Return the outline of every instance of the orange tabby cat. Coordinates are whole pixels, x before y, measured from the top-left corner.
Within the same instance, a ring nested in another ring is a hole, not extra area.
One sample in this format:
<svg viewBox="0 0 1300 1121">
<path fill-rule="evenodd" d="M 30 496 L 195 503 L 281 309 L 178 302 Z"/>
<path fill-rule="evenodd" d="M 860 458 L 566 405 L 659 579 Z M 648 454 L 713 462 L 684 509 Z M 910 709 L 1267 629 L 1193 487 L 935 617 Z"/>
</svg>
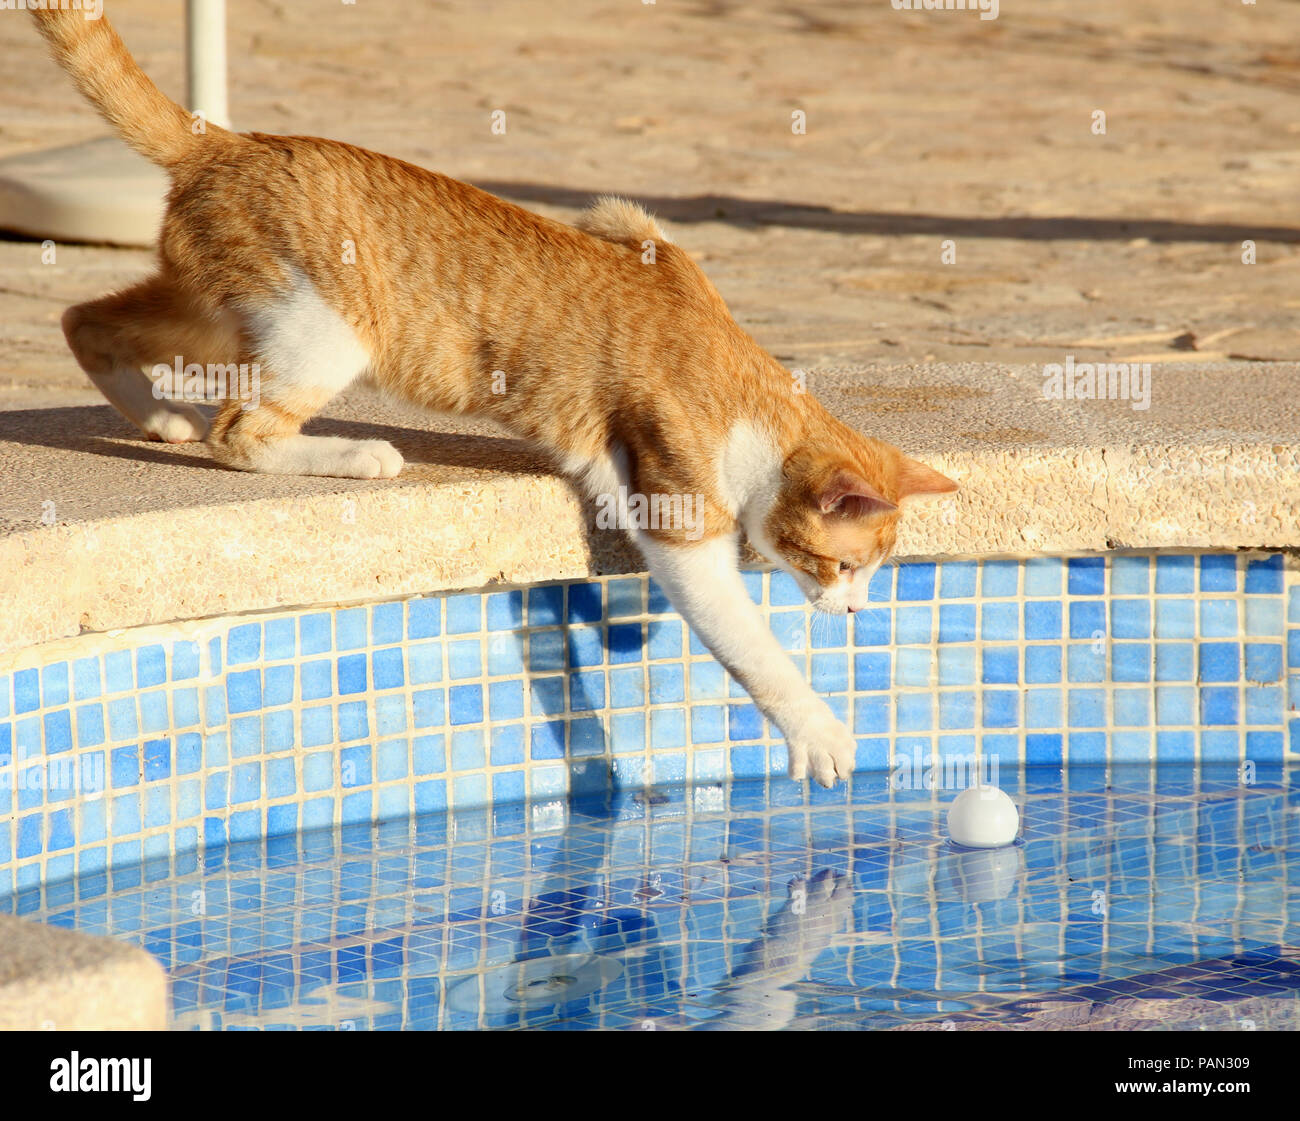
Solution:
<svg viewBox="0 0 1300 1121">
<path fill-rule="evenodd" d="M 197 121 L 146 78 L 107 22 L 70 11 L 34 11 L 40 29 L 83 93 L 137 151 L 169 170 L 172 182 L 155 277 L 121 293 L 69 309 L 62 322 L 74 356 L 113 405 L 150 437 L 168 441 L 205 440 L 220 463 L 255 472 L 370 478 L 395 476 L 403 461 L 390 443 L 301 435 L 302 424 L 359 377 L 430 410 L 490 417 L 549 451 L 598 500 L 617 496 L 618 511 L 672 603 L 787 739 L 790 777 L 831 785 L 854 768 L 855 740 L 794 668 L 750 601 L 737 568 L 740 535 L 794 578 L 816 609 L 840 614 L 863 606 L 871 575 L 892 550 L 901 500 L 954 490 L 956 484 L 888 444 L 859 435 L 833 417 L 735 323 L 709 279 L 639 206 L 604 198 L 574 228 L 527 212 L 462 182 L 329 139 L 232 133 Z M 261 372 L 257 408 L 234 398 L 223 402 L 211 424 L 192 406 L 160 394 L 147 369 L 170 366 L 178 354 L 189 364 L 249 364 Z M 660 517 L 628 517 L 639 495 L 651 498 Z"/>
</svg>

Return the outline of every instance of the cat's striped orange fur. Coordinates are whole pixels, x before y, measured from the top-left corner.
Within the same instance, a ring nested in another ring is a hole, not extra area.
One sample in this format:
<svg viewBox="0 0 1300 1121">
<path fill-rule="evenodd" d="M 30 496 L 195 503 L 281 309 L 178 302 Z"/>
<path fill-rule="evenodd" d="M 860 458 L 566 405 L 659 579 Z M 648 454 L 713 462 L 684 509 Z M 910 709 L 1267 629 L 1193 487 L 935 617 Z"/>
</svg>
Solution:
<svg viewBox="0 0 1300 1121">
<path fill-rule="evenodd" d="M 454 179 L 336 141 L 201 128 L 142 73 L 106 19 L 86 20 L 79 11 L 34 11 L 40 30 L 83 93 L 139 152 L 169 170 L 172 182 L 155 277 L 131 289 L 68 310 L 63 327 L 76 358 L 113 404 L 154 439 L 206 441 L 217 461 L 249 471 L 387 478 L 401 469 L 401 457 L 385 442 L 302 436 L 299 428 L 344 386 L 361 377 L 430 410 L 490 417 L 551 452 L 592 494 L 701 495 L 698 522 L 632 527 L 652 572 L 697 632 L 787 737 L 792 775 L 830 783 L 853 768 L 853 739 L 799 677 L 746 597 L 735 566 L 741 533 L 798 581 L 816 608 L 841 612 L 862 606 L 871 574 L 892 550 L 901 500 L 955 489 L 955 484 L 886 443 L 863 436 L 836 420 L 737 324 L 703 272 L 639 206 L 603 199 L 574 227 L 541 217 Z M 184 402 L 158 398 L 145 371 L 178 355 L 188 363 L 256 363 L 261 376 L 258 408 L 227 400 L 211 422 Z"/>
</svg>

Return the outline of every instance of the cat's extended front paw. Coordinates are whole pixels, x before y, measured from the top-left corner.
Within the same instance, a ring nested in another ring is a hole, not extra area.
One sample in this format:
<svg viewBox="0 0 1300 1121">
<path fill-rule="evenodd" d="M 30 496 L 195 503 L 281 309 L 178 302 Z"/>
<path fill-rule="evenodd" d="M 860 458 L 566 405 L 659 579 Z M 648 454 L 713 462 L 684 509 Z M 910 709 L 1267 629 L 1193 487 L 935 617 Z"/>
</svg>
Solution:
<svg viewBox="0 0 1300 1121">
<path fill-rule="evenodd" d="M 847 780 L 853 771 L 856 751 L 856 742 L 850 730 L 827 709 L 787 734 L 788 773 L 791 780 L 800 781 L 811 775 L 822 787 L 831 788 L 838 779 Z"/>
</svg>

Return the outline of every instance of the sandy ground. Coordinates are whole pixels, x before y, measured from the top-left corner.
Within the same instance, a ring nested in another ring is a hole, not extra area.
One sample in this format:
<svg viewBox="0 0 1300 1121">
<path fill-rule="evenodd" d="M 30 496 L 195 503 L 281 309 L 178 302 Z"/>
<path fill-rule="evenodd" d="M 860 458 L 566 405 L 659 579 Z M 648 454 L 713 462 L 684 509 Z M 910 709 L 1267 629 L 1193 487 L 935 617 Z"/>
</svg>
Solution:
<svg viewBox="0 0 1300 1121">
<path fill-rule="evenodd" d="M 645 200 L 699 258 L 747 329 L 791 366 L 842 366 L 869 361 L 1062 361 L 1065 353 L 1158 361 L 1238 356 L 1266 363 L 1300 356 L 1300 3 L 1215 0 L 1008 0 L 992 22 L 969 12 L 898 12 L 885 0 L 565 0 L 417 0 L 402 5 L 371 0 L 230 0 L 231 104 L 237 127 L 333 136 L 434 167 L 554 216 L 570 218 L 591 195 L 612 191 Z M 62 246 L 55 265 L 42 265 L 36 242 L 0 239 L 0 408 L 98 402 L 64 347 L 57 323 L 61 308 L 146 273 L 146 251 Z M 89 138 L 105 130 L 49 60 L 25 13 L 0 10 L 0 54 L 8 81 L 0 121 L 0 155 Z M 183 93 L 181 6 L 173 0 L 108 0 L 108 12 L 147 70 L 174 96 Z M 506 110 L 506 135 L 492 134 L 491 113 Z M 1257 264 L 1242 264 L 1244 240 L 1256 242 Z M 795 110 L 806 113 L 806 134 L 791 130 Z M 946 238 L 955 243 L 955 263 L 941 260 Z M 1095 111 L 1105 111 L 1105 134 L 1095 132 Z"/>
</svg>

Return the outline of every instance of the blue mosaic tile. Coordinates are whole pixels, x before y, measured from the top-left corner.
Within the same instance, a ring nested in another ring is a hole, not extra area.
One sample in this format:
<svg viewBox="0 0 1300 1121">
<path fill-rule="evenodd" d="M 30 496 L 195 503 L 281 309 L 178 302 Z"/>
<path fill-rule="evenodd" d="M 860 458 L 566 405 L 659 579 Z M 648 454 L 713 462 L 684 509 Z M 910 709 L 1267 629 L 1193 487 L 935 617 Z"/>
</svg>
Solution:
<svg viewBox="0 0 1300 1121">
<path fill-rule="evenodd" d="M 858 653 L 854 659 L 854 674 L 853 678 L 854 688 L 859 691 L 886 690 L 890 688 L 891 674 L 891 659 L 888 653 Z"/>
<path fill-rule="evenodd" d="M 1191 643 L 1163 642 L 1156 647 L 1156 662 L 1155 673 L 1157 681 L 1190 681 L 1194 679 L 1196 659 L 1196 647 Z"/>
<path fill-rule="evenodd" d="M 444 605 L 446 633 L 450 635 L 465 634 L 477 634 L 483 630 L 483 605 L 481 595 L 454 595 L 447 598 Z"/>
<path fill-rule="evenodd" d="M 1202 638 L 1233 637 L 1238 634 L 1238 623 L 1237 604 L 1234 600 L 1218 599 L 1200 601 L 1200 633 Z"/>
<path fill-rule="evenodd" d="M 981 563 L 981 595 L 986 598 L 1000 598 L 1013 597 L 1018 593 L 1021 564 L 1015 561 L 990 560 Z"/>
<path fill-rule="evenodd" d="M 929 600 L 934 599 L 936 567 L 933 563 L 905 563 L 898 566 L 898 571 L 895 598 L 901 601 Z"/>
<path fill-rule="evenodd" d="M 524 625 L 523 593 L 520 589 L 487 596 L 486 615 L 486 626 L 489 631 L 516 630 Z"/>
<path fill-rule="evenodd" d="M 1025 704 L 1024 721 L 1027 728 L 1057 728 L 1063 725 L 1063 697 L 1061 689 L 1030 689 L 1025 692 Z"/>
<path fill-rule="evenodd" d="M 927 688 L 931 686 L 934 667 L 933 653 L 930 649 L 902 647 L 895 652 L 894 663 L 894 686 Z M 844 670 L 844 688 L 847 688 L 847 660 L 827 655 L 814 656 L 812 682 L 815 688 L 822 692 L 832 692 L 836 690 L 821 687 L 818 683 L 818 658 L 831 658 L 833 665 Z"/>
<path fill-rule="evenodd" d="M 95 656 L 75 660 L 73 666 L 74 688 L 75 698 L 79 701 L 93 700 L 101 696 L 102 690 L 99 659 Z M 7 699 L 7 690 L 0 690 L 0 697 Z M 6 710 L 2 715 L 8 715 Z"/>
<path fill-rule="evenodd" d="M 982 726 L 987 728 L 1012 727 L 1019 725 L 1020 694 L 1013 690 L 1003 690 L 985 689 L 982 695 Z"/>
<path fill-rule="evenodd" d="M 640 667 L 611 671 L 608 677 L 609 682 L 610 704 L 612 708 L 642 707 L 646 702 L 645 673 Z"/>
<path fill-rule="evenodd" d="M 76 711 L 76 744 L 81 748 L 102 745 L 105 741 L 106 735 L 103 706 L 98 704 L 79 706 Z"/>
<path fill-rule="evenodd" d="M 606 586 L 606 601 L 611 619 L 620 619 L 632 615 L 640 615 L 645 609 L 645 585 L 636 577 L 624 577 L 624 579 L 611 580 Z"/>
<path fill-rule="evenodd" d="M 1245 634 L 1252 636 L 1270 636 L 1281 637 L 1284 633 L 1285 627 L 1283 605 L 1280 597 L 1251 596 L 1247 598 L 1245 606 Z"/>
<path fill-rule="evenodd" d="M 453 681 L 479 677 L 482 673 L 481 655 L 483 650 L 478 639 L 463 639 L 448 642 L 446 647 L 449 677 Z"/>
<path fill-rule="evenodd" d="M 258 660 L 261 655 L 261 635 L 262 627 L 260 623 L 239 625 L 231 629 L 227 638 L 226 651 L 226 665 L 248 664 Z"/>
<path fill-rule="evenodd" d="M 755 705 L 751 704 L 734 704 L 727 707 L 727 717 L 728 739 L 733 740 L 750 740 L 760 738 L 763 734 L 764 720 Z M 662 745 L 655 741 L 653 746 L 680 746 L 678 742 L 671 741 Z"/>
<path fill-rule="evenodd" d="M 1160 595 L 1172 595 L 1191 594 L 1195 589 L 1195 557 L 1190 555 L 1168 555 L 1156 557 L 1156 593 Z"/>
<path fill-rule="evenodd" d="M 139 733 L 135 698 L 125 697 L 109 702 L 108 706 L 110 735 L 113 741 L 118 741 L 133 738 Z"/>
<path fill-rule="evenodd" d="M 1025 646 L 1025 682 L 1029 684 L 1048 684 L 1061 681 L 1062 654 L 1060 646 L 1033 646 Z"/>
<path fill-rule="evenodd" d="M 370 734 L 369 717 L 365 701 L 340 703 L 337 710 L 337 733 L 340 741 L 345 742 L 365 737 Z"/>
<path fill-rule="evenodd" d="M 1111 561 L 1111 593 L 1116 596 L 1147 595 L 1150 590 L 1150 579 L 1151 559 L 1146 556 L 1116 556 Z"/>
<path fill-rule="evenodd" d="M 296 628 L 293 618 L 283 618 L 267 621 L 263 627 L 263 636 L 265 651 L 265 656 L 268 661 L 282 661 L 292 658 L 296 653 Z M 397 641 L 400 641 L 400 622 Z M 398 605 L 388 605 L 397 608 L 400 616 Z"/>
<path fill-rule="evenodd" d="M 596 583 L 569 584 L 568 591 L 568 610 L 567 619 L 569 623 L 599 622 L 603 614 L 601 585 Z"/>
<path fill-rule="evenodd" d="M 1107 634 L 1107 624 L 1105 606 L 1102 602 L 1088 601 L 1076 601 L 1069 604 L 1069 637 L 1076 639 L 1101 639 Z"/>
<path fill-rule="evenodd" d="M 1025 763 L 1034 766 L 1059 766 L 1063 760 L 1063 745 L 1062 736 L 1058 734 L 1034 734 L 1025 736 Z M 988 751 L 987 741 L 984 749 Z"/>
<path fill-rule="evenodd" d="M 1015 603 L 984 603 L 981 609 L 980 638 L 987 642 L 1014 641 L 1020 636 L 1019 608 Z"/>
<path fill-rule="evenodd" d="M 370 614 L 370 644 L 376 646 L 400 643 L 404 636 L 403 604 L 398 603 L 389 603 L 372 606 Z M 267 624 L 268 656 L 273 656 L 270 652 L 272 624 Z M 291 647 L 286 656 L 293 654 Z"/>
<path fill-rule="evenodd" d="M 691 739 L 694 744 L 723 742 L 726 737 L 725 711 L 722 706 L 693 706 L 690 711 L 691 719 Z"/>
<path fill-rule="evenodd" d="M 407 640 L 434 638 L 441 635 L 441 623 L 442 601 L 436 598 L 427 598 L 407 601 Z"/>
<path fill-rule="evenodd" d="M 602 665 L 604 659 L 604 643 L 601 629 L 593 626 L 573 626 L 567 631 L 567 666 L 574 668 L 585 668 Z"/>
<path fill-rule="evenodd" d="M 368 644 L 367 611 L 363 608 L 340 610 L 334 617 L 334 648 L 339 651 L 348 651 L 361 649 Z"/>
<path fill-rule="evenodd" d="M 974 605 L 962 604 L 945 604 L 940 607 L 938 641 L 942 643 L 966 643 L 974 641 L 976 628 L 976 611 Z"/>
<path fill-rule="evenodd" d="M 1020 653 L 1018 649 L 1013 647 L 984 647 L 981 679 L 984 684 L 1010 684 L 1018 682 Z"/>
<path fill-rule="evenodd" d="M 1152 672 L 1152 646 L 1148 643 L 1119 643 L 1111 649 L 1111 676 L 1115 682 L 1147 682 L 1151 680 Z"/>
<path fill-rule="evenodd" d="M 974 684 L 975 678 L 975 648 L 970 646 L 942 647 L 937 651 L 937 683 L 941 686 Z"/>
<path fill-rule="evenodd" d="M 305 655 L 323 653 L 332 649 L 333 639 L 333 622 L 331 616 L 325 612 L 303 616 L 299 621 L 299 641 L 301 653 Z"/>
<path fill-rule="evenodd" d="M 1031 558 L 1025 563 L 1024 584 L 1024 594 L 1028 597 L 1059 597 L 1062 593 L 1062 576 L 1065 562 L 1058 558 Z"/>
<path fill-rule="evenodd" d="M 1231 592 L 1237 589 L 1237 556 L 1233 554 L 1205 554 L 1200 557 L 1200 590 L 1204 592 Z"/>
<path fill-rule="evenodd" d="M 1143 639 L 1151 637 L 1151 619 L 1150 604 L 1147 600 L 1129 599 L 1113 599 L 1110 604 L 1110 634 L 1117 639 Z"/>
<path fill-rule="evenodd" d="M 1253 686 L 1246 689 L 1243 695 L 1244 707 L 1243 718 L 1245 723 L 1251 725 L 1281 725 L 1286 707 L 1283 692 L 1280 688 L 1267 686 Z"/>
<path fill-rule="evenodd" d="M 1158 600 L 1156 604 L 1156 636 L 1163 639 L 1194 638 L 1196 634 L 1196 604 L 1189 600 Z"/>
<path fill-rule="evenodd" d="M 605 708 L 605 678 L 603 674 L 590 672 L 585 673 L 579 672 L 570 675 L 568 679 L 569 695 L 569 708 L 571 712 L 591 711 Z"/>
<path fill-rule="evenodd" d="M 523 673 L 523 651 L 521 639 L 515 633 L 491 635 L 487 641 L 487 672 L 494 676 L 515 676 Z"/>
<path fill-rule="evenodd" d="M 835 649 L 842 648 L 848 643 L 848 633 L 849 619 L 848 615 L 824 616 L 814 617 L 810 630 L 811 644 L 814 649 Z M 697 652 L 704 653 L 704 647 Z"/>
<path fill-rule="evenodd" d="M 243 713 L 255 711 L 262 707 L 261 694 L 261 673 L 256 668 L 229 674 L 227 678 L 226 697 L 227 710 L 231 713 Z"/>
<path fill-rule="evenodd" d="M 1105 680 L 1107 667 L 1104 647 L 1097 643 L 1073 644 L 1067 649 L 1067 672 L 1068 680 L 1073 683 L 1086 683 L 1101 682 Z"/>
<path fill-rule="evenodd" d="M 680 748 L 686 746 L 686 725 L 685 712 L 680 709 L 653 709 L 650 713 L 649 725 L 651 749 L 656 751 Z"/>
<path fill-rule="evenodd" d="M 898 608 L 896 613 L 894 641 L 900 645 L 911 644 L 928 644 L 933 641 L 934 623 L 934 613 L 931 607 L 905 606 Z"/>
<path fill-rule="evenodd" d="M 682 641 L 683 625 L 678 622 L 655 621 L 649 625 L 648 632 L 647 654 L 649 658 L 657 660 L 678 658 L 682 656 Z"/>
<path fill-rule="evenodd" d="M 1241 647 L 1239 643 L 1207 642 L 1199 646 L 1199 680 L 1206 682 L 1236 682 L 1241 676 Z"/>
<path fill-rule="evenodd" d="M 1114 723 L 1118 726 L 1147 726 L 1152 722 L 1151 705 L 1151 695 L 1148 690 L 1138 689 L 1119 689 L 1114 691 Z"/>
<path fill-rule="evenodd" d="M 483 691 L 481 685 L 462 685 L 451 687 L 448 692 L 449 704 L 449 716 L 452 724 L 464 724 L 480 722 L 483 718 Z"/>
<path fill-rule="evenodd" d="M 643 655 L 644 632 L 642 624 L 638 623 L 616 624 L 607 628 L 606 639 L 609 661 L 614 665 L 640 661 Z"/>
<path fill-rule="evenodd" d="M 975 561 L 953 561 L 940 564 L 940 597 L 944 599 L 953 599 L 970 598 L 975 596 L 978 565 Z"/>
<path fill-rule="evenodd" d="M 1282 680 L 1284 671 L 1283 662 L 1283 649 L 1281 644 L 1267 643 L 1245 643 L 1245 679 L 1251 682 L 1261 684 L 1277 682 Z"/>
<path fill-rule="evenodd" d="M 1073 596 L 1103 595 L 1105 591 L 1105 557 L 1077 557 L 1068 559 L 1068 595 Z"/>
<path fill-rule="evenodd" d="M 685 674 L 683 665 L 652 665 L 649 669 L 649 704 L 679 703 L 685 701 Z"/>
<path fill-rule="evenodd" d="M 73 743 L 71 714 L 66 708 L 57 712 L 45 714 L 43 721 L 44 750 L 49 753 L 56 753 L 69 750 Z"/>
<path fill-rule="evenodd" d="M 893 614 L 886 609 L 869 608 L 855 613 L 853 620 L 853 641 L 856 646 L 889 646 L 892 640 L 893 622 Z"/>
<path fill-rule="evenodd" d="M 868 600 L 872 602 L 889 601 L 893 595 L 895 565 L 882 565 L 873 576 L 868 588 Z"/>
<path fill-rule="evenodd" d="M 67 662 L 58 662 L 45 667 L 41 671 L 41 705 L 45 708 L 57 707 L 67 704 L 70 698 L 69 693 L 68 666 Z"/>
<path fill-rule="evenodd" d="M 1239 689 L 1235 687 L 1214 686 L 1200 688 L 1200 723 L 1207 725 L 1221 725 L 1236 724 L 1238 719 Z"/>
<path fill-rule="evenodd" d="M 1278 553 L 1267 557 L 1248 560 L 1243 588 L 1247 594 L 1257 594 L 1280 595 L 1284 590 L 1284 570 L 1282 554 Z"/>
<path fill-rule="evenodd" d="M 528 622 L 530 626 L 556 625 L 565 621 L 564 604 L 564 588 L 560 586 L 549 586 L 528 589 Z"/>
</svg>

